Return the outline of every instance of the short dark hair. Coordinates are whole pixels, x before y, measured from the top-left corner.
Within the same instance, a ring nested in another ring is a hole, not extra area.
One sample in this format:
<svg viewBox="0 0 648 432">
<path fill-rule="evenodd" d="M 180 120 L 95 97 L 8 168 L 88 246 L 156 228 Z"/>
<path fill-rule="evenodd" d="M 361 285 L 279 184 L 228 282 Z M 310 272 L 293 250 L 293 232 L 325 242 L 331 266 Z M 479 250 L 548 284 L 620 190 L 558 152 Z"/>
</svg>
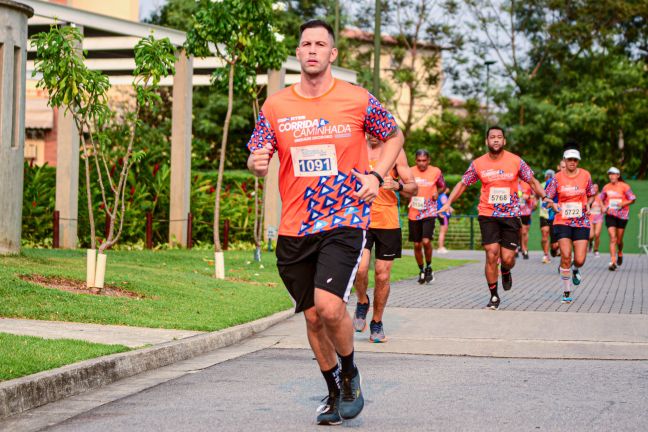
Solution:
<svg viewBox="0 0 648 432">
<path fill-rule="evenodd" d="M 303 33 L 306 29 L 315 28 L 322 28 L 326 29 L 335 44 L 336 41 L 334 31 L 331 25 L 324 21 L 317 19 L 313 19 L 315 20 L 310 20 L 304 23 L 300 27 L 300 40 Z"/>
<path fill-rule="evenodd" d="M 487 139 L 491 130 L 498 130 L 502 132 L 502 134 L 506 140 L 506 137 L 504 129 L 501 127 L 496 125 L 488 128 L 486 135 L 486 137 Z"/>
<path fill-rule="evenodd" d="M 418 149 L 415 154 L 415 157 L 424 156 L 430 159 L 430 155 L 428 151 L 425 149 Z"/>
</svg>

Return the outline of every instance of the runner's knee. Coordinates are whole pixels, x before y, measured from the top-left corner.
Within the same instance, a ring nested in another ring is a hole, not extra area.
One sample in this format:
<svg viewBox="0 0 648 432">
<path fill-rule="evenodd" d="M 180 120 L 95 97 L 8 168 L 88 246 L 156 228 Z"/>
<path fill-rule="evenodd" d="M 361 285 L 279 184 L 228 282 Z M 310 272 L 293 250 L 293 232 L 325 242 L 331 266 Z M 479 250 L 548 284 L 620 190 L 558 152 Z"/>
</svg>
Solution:
<svg viewBox="0 0 648 432">
<path fill-rule="evenodd" d="M 584 265 L 585 259 L 583 258 L 579 258 L 575 257 L 574 260 L 574 265 L 577 267 L 582 267 Z"/>
<path fill-rule="evenodd" d="M 346 312 L 346 308 L 342 305 L 330 303 L 316 305 L 317 313 L 321 321 L 327 324 L 334 324 L 340 321 L 343 317 Z"/>
<path fill-rule="evenodd" d="M 315 308 L 311 308 L 311 309 L 304 311 L 304 314 L 307 326 L 309 330 L 315 332 L 319 332 L 322 328 L 322 322 Z"/>
<path fill-rule="evenodd" d="M 509 268 L 512 268 L 515 264 L 515 260 L 514 256 L 510 256 L 512 257 L 505 257 L 507 258 L 502 257 L 502 266 Z"/>
<path fill-rule="evenodd" d="M 377 284 L 379 283 L 384 284 L 388 283 L 390 279 L 390 275 L 388 271 L 379 271 L 381 272 L 376 272 L 375 279 L 375 280 Z"/>
</svg>

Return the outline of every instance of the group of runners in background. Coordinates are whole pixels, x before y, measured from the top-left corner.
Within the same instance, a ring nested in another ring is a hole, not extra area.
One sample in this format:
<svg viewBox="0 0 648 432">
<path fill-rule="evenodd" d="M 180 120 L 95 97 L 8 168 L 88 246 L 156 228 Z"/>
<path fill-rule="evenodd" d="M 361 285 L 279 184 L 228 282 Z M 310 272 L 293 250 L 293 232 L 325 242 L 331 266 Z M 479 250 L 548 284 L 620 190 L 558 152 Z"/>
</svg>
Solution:
<svg viewBox="0 0 648 432">
<path fill-rule="evenodd" d="M 485 273 L 489 291 L 489 300 L 486 307 L 494 310 L 499 308 L 498 276 L 501 276 L 503 290 L 510 290 L 512 286 L 511 270 L 518 256 L 529 260 L 529 232 L 533 212 L 540 206 L 540 223 L 542 235 L 543 263 L 551 263 L 551 256 L 560 258 L 559 272 L 563 303 L 571 303 L 573 288 L 582 282 L 581 268 L 585 263 L 588 247 L 595 257 L 599 257 L 600 236 L 604 218 L 610 238 L 610 271 L 615 271 L 623 262 L 623 236 L 628 221 L 629 207 L 636 199 L 629 185 L 621 180 L 620 170 L 612 166 L 608 171 L 609 181 L 600 192 L 587 170 L 579 167 L 581 157 L 577 143 L 567 144 L 557 172 L 546 170 L 543 186 L 536 180 L 530 167 L 519 157 L 505 150 L 506 138 L 502 128 L 490 127 L 487 139 L 488 153 L 473 161 L 460 182 L 449 196 L 442 171 L 431 163 L 429 151 L 422 149 L 415 151 L 415 166 L 408 167 L 403 151 L 373 204 L 363 257 L 355 281 L 357 303 L 353 321 L 355 330 L 361 333 L 366 327 L 371 302 L 367 294 L 369 262 L 372 248 L 376 246 L 374 305 L 369 338 L 373 343 L 386 341 L 382 319 L 389 292 L 390 273 L 393 259 L 401 257 L 401 231 L 398 216 L 399 197 L 408 200 L 409 239 L 414 245 L 414 255 L 419 269 L 418 284 L 434 282 L 432 263 L 433 240 L 436 220 L 444 228 L 439 250 L 445 251 L 444 242 L 453 203 L 467 187 L 478 181 L 482 183 L 478 219 L 486 256 Z M 380 153 L 381 141 L 368 137 L 369 152 L 377 158 Z"/>
</svg>

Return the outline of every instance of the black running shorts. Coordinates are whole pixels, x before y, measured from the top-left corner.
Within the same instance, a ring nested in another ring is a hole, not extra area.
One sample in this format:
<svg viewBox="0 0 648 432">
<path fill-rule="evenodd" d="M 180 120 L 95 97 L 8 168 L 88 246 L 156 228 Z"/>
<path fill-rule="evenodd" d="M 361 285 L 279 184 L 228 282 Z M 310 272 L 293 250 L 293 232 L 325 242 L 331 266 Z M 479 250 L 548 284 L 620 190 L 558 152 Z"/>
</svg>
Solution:
<svg viewBox="0 0 648 432">
<path fill-rule="evenodd" d="M 589 240 L 590 228 L 584 227 L 573 227 L 565 225 L 554 225 L 553 228 L 556 241 L 567 238 L 573 241 L 584 240 Z"/>
<path fill-rule="evenodd" d="M 365 241 L 365 231 L 360 229 L 344 227 L 301 237 L 279 236 L 276 249 L 277 265 L 280 275 L 295 304 L 295 312 L 299 313 L 314 306 L 314 292 L 315 288 L 323 289 L 336 295 L 346 302 L 353 284 Z"/>
<path fill-rule="evenodd" d="M 605 215 L 605 220 L 606 226 L 607 228 L 614 227 L 620 229 L 625 229 L 627 225 L 628 221 L 629 220 L 619 218 L 615 216 L 609 215 Z"/>
<path fill-rule="evenodd" d="M 385 260 L 390 261 L 401 257 L 402 243 L 402 233 L 400 228 L 392 229 L 378 229 L 370 228 L 366 234 L 366 238 L 365 249 L 371 250 L 375 244 L 376 250 L 376 259 Z"/>
<path fill-rule="evenodd" d="M 432 240 L 433 238 L 435 226 L 435 217 L 430 217 L 425 219 L 417 220 L 409 220 L 409 240 L 416 243 L 420 243 L 425 238 Z"/>
<path fill-rule="evenodd" d="M 519 242 L 521 223 L 520 218 L 516 217 L 500 217 L 478 216 L 478 220 L 482 237 L 482 245 L 487 245 L 497 243 L 502 247 L 508 249 L 513 250 L 517 249 Z"/>
<path fill-rule="evenodd" d="M 540 217 L 539 219 L 541 228 L 546 227 L 551 227 L 553 223 L 553 220 L 550 220 L 544 217 Z"/>
<path fill-rule="evenodd" d="M 520 218 L 522 225 L 530 226 L 531 224 L 531 216 L 529 215 L 525 215 L 527 216 L 521 216 Z"/>
</svg>

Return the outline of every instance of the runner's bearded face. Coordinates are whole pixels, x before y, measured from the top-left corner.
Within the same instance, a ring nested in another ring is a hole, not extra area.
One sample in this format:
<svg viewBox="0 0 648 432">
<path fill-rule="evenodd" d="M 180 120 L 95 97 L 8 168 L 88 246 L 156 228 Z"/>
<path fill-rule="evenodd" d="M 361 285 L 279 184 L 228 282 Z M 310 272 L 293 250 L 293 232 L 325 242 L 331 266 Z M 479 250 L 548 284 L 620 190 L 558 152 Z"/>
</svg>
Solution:
<svg viewBox="0 0 648 432">
<path fill-rule="evenodd" d="M 488 134 L 486 142 L 490 153 L 496 155 L 500 154 L 503 150 L 506 143 L 506 140 L 502 131 L 501 130 L 493 129 Z"/>
<path fill-rule="evenodd" d="M 308 28 L 302 34 L 300 43 L 296 50 L 296 56 L 300 62 L 302 72 L 312 78 L 318 77 L 324 75 L 328 70 L 337 57 L 338 51 L 333 45 L 333 41 L 327 30 L 324 27 Z"/>
<path fill-rule="evenodd" d="M 416 158 L 416 162 L 417 168 L 421 171 L 426 171 L 429 165 L 429 159 L 427 156 L 421 155 L 423 156 L 417 156 Z"/>
</svg>

